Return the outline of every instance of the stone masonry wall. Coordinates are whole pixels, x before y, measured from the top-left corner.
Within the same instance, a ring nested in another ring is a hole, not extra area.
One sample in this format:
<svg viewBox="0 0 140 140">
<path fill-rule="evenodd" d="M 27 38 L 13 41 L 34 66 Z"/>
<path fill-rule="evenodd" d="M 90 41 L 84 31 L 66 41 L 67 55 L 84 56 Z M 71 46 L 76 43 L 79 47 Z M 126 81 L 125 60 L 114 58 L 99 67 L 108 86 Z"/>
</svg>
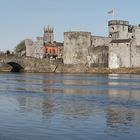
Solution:
<svg viewBox="0 0 140 140">
<path fill-rule="evenodd" d="M 64 64 L 86 64 L 87 62 L 88 51 L 88 47 L 91 46 L 91 33 L 89 32 L 65 32 L 64 35 L 64 53 L 63 51 L 64 57 L 63 55 Z"/>
<path fill-rule="evenodd" d="M 109 46 L 109 44 L 111 40 L 112 39 L 108 37 L 96 36 L 92 36 L 92 42 L 91 46 L 93 47 L 104 46 Z"/>
<path fill-rule="evenodd" d="M 42 58 L 43 56 L 43 48 L 42 50 L 43 44 L 43 40 L 37 39 L 34 43 L 31 39 L 27 39 L 25 40 L 26 50 L 26 56 L 28 56 L 38 58 Z"/>
<path fill-rule="evenodd" d="M 109 48 L 109 68 L 117 68 L 126 67 L 126 68 L 131 66 L 131 62 L 129 61 L 131 61 L 130 50 L 130 43 L 120 43 L 116 44 L 118 43 L 113 43 Z"/>
<path fill-rule="evenodd" d="M 130 51 L 131 59 L 131 67 L 140 67 L 140 45 L 137 45 L 136 40 L 135 42 L 135 38 L 131 43 L 131 53 Z"/>
<path fill-rule="evenodd" d="M 88 50 L 89 53 L 88 58 L 88 63 L 90 67 L 108 67 L 108 50 L 109 52 L 108 48 L 109 50 L 108 46 L 99 46 L 97 47 L 89 47 Z"/>
</svg>

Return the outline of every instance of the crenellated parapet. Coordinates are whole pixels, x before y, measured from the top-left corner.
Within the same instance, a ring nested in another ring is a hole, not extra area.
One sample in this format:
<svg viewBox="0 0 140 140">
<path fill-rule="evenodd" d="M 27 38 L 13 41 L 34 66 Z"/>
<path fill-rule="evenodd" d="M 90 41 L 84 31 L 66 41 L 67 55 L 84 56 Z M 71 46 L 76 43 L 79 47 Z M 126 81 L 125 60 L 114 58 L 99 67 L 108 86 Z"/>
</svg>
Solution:
<svg viewBox="0 0 140 140">
<path fill-rule="evenodd" d="M 108 22 L 108 26 L 115 25 L 120 25 L 129 26 L 129 22 L 124 20 L 111 20 Z"/>
</svg>

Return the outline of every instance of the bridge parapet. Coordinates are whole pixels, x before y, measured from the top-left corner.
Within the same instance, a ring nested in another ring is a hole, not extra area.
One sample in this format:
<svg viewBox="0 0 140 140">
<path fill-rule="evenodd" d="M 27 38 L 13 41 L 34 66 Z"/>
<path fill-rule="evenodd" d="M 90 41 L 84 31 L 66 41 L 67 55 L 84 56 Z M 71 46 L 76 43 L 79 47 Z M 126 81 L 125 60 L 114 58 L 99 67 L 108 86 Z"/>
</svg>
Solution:
<svg viewBox="0 0 140 140">
<path fill-rule="evenodd" d="M 41 59 L 29 57 L 21 57 L 6 55 L 4 56 L 0 56 L 0 64 L 2 65 L 7 64 L 13 67 L 13 69 L 15 72 L 17 68 L 23 68 L 24 71 L 29 72 L 54 72 L 56 69 L 58 65 L 62 65 L 60 63 L 48 60 L 49 59 Z"/>
<path fill-rule="evenodd" d="M 17 64 L 21 65 L 24 69 L 25 65 L 24 57 L 20 57 L 8 55 L 3 55 L 1 56 L 0 57 L 0 62 L 1 66 L 3 64 L 8 64 L 10 62 L 19 63 Z"/>
</svg>

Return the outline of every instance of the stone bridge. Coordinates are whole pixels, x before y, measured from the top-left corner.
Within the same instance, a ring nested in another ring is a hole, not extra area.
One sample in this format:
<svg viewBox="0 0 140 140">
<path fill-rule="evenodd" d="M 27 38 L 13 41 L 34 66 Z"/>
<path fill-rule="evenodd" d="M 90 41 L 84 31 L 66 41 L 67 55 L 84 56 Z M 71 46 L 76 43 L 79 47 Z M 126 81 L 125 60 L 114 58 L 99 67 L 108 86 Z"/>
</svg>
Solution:
<svg viewBox="0 0 140 140">
<path fill-rule="evenodd" d="M 49 59 L 40 59 L 29 57 L 20 57 L 9 55 L 0 55 L 0 65 L 1 67 L 5 65 L 8 65 L 12 67 L 11 71 L 14 72 L 26 71 L 27 72 L 54 72 L 58 64 L 57 62 L 53 62 L 48 60 Z"/>
<path fill-rule="evenodd" d="M 24 58 L 20 57 L 18 57 L 10 55 L 0 55 L 0 65 L 3 66 L 7 65 L 7 64 L 11 66 L 12 67 L 11 71 L 16 72 L 20 72 L 18 71 L 24 70 L 25 66 L 25 62 Z"/>
</svg>

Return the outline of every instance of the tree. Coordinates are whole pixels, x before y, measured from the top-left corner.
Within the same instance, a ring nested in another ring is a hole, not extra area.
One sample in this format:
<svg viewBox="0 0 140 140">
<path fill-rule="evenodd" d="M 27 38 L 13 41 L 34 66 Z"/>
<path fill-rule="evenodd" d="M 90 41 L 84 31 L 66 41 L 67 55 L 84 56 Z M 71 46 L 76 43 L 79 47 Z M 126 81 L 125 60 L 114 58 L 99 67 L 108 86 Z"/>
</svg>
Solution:
<svg viewBox="0 0 140 140">
<path fill-rule="evenodd" d="M 26 49 L 25 40 L 21 41 L 15 48 L 15 54 L 21 54 L 22 52 L 26 52 Z"/>
</svg>

